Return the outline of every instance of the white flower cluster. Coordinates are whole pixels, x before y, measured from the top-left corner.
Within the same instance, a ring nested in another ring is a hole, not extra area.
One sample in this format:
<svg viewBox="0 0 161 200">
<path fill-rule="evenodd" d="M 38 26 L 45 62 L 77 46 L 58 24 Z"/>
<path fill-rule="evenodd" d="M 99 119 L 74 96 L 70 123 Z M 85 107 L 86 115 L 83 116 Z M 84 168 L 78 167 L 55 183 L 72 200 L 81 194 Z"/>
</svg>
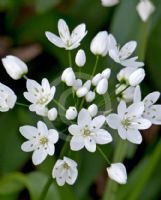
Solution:
<svg viewBox="0 0 161 200">
<path fill-rule="evenodd" d="M 150 16 L 155 10 L 155 6 L 153 4 L 150 0 L 140 0 L 136 7 L 136 9 L 142 21 L 146 22 Z M 117 5 L 119 2 L 119 0 L 101 0 L 102 6 L 109 7 Z"/>
<path fill-rule="evenodd" d="M 135 41 L 131 41 L 120 47 L 112 34 L 108 34 L 107 31 L 101 31 L 91 40 L 90 50 L 96 57 L 96 63 L 89 77 L 85 82 L 79 77 L 79 73 L 75 73 L 71 65 L 64 70 L 61 76 L 61 81 L 72 89 L 71 98 L 77 98 L 78 104 L 72 105 L 67 108 L 54 98 L 56 91 L 56 87 L 50 85 L 47 79 L 43 78 L 41 84 L 33 80 L 27 78 L 25 74 L 28 70 L 26 64 L 15 56 L 8 56 L 2 60 L 4 66 L 7 72 L 12 78 L 16 80 L 24 76 L 27 80 L 26 82 L 27 92 L 24 92 L 24 96 L 31 104 L 29 110 L 41 116 L 47 117 L 49 121 L 54 121 L 58 116 L 57 108 L 49 106 L 56 101 L 58 106 L 63 106 L 64 116 L 71 124 L 67 127 L 70 138 L 70 145 L 69 150 L 78 151 L 85 148 L 90 152 L 95 152 L 99 147 L 99 151 L 102 151 L 99 146 L 113 142 L 112 136 L 107 129 L 107 126 L 118 131 L 120 138 L 139 145 L 142 141 L 140 130 L 148 129 L 153 124 L 161 124 L 161 105 L 155 104 L 159 98 L 160 92 L 155 92 L 148 94 L 142 101 L 141 96 L 141 92 L 139 84 L 143 81 L 145 74 L 143 67 L 145 63 L 137 61 L 138 57 L 130 57 L 138 45 Z M 22 150 L 26 152 L 33 152 L 32 156 L 32 160 L 35 165 L 40 165 L 48 156 L 53 156 L 55 152 L 55 146 L 58 141 L 60 134 L 56 129 L 49 129 L 43 121 L 39 121 L 36 127 L 28 125 L 20 127 L 20 132 L 27 140 L 21 146 Z M 108 56 L 116 63 L 123 67 L 117 74 L 118 83 L 114 89 L 115 93 L 115 101 L 118 101 L 117 113 L 110 113 L 106 110 L 99 112 L 99 107 L 97 103 L 90 103 L 108 92 L 110 75 L 112 73 L 110 68 L 106 68 L 101 72 L 95 74 L 98 60 L 101 56 L 103 57 Z M 70 34 L 69 29 L 65 21 L 60 18 L 58 25 L 59 37 L 52 33 L 46 32 L 47 39 L 60 48 L 64 48 L 69 51 L 79 47 L 80 43 L 87 33 L 85 24 L 78 25 Z M 55 163 L 52 173 L 53 178 L 55 178 L 57 183 L 61 186 L 67 183 L 71 185 L 75 183 L 78 175 L 77 164 L 75 161 L 68 157 L 68 151 L 65 151 Z M 4 112 L 14 107 L 16 101 L 16 97 L 13 91 L 6 86 L 0 83 L 0 111 Z M 121 184 L 127 183 L 127 176 L 125 166 L 121 163 L 108 163 L 107 172 L 110 178 Z M 75 63 L 78 68 L 85 66 L 86 62 L 86 55 L 84 50 L 80 49 L 76 54 L 75 59 Z M 115 0 L 113 3 L 119 2 Z"/>
</svg>

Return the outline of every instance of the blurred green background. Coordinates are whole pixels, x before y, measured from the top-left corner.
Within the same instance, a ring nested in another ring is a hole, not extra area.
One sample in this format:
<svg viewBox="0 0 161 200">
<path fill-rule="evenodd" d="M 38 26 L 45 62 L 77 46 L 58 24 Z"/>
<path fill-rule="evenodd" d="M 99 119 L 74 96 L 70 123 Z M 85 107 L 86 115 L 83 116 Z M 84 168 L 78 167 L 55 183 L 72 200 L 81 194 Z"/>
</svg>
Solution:
<svg viewBox="0 0 161 200">
<path fill-rule="evenodd" d="M 90 41 L 98 31 L 105 30 L 113 34 L 121 45 L 130 40 L 136 40 L 138 44 L 136 55 L 145 62 L 146 77 L 142 86 L 144 95 L 153 91 L 161 91 L 161 0 L 154 0 L 153 2 L 156 7 L 155 13 L 150 18 L 147 23 L 143 23 L 140 19 L 136 11 L 136 5 L 139 0 L 123 0 L 117 6 L 109 8 L 101 7 L 101 0 L 0 0 L 0 58 L 12 53 L 26 62 L 29 68 L 29 72 L 28 77 L 40 81 L 43 77 L 47 77 L 51 82 L 56 77 L 60 75 L 61 71 L 68 66 L 67 52 L 52 45 L 45 36 L 45 31 L 49 31 L 57 33 L 57 22 L 60 17 L 66 20 L 71 30 L 77 25 L 83 22 L 87 25 L 88 34 L 83 41 L 81 48 L 85 49 L 87 56 L 87 64 L 82 71 L 87 73 L 91 71 L 95 61 L 95 57 L 89 52 Z M 106 165 L 99 154 L 91 154 L 84 150 L 71 155 L 79 164 L 79 176 L 75 186 L 70 186 L 58 187 L 55 183 L 51 186 L 46 200 L 90 200 L 94 199 L 115 200 L 157 200 L 161 199 L 161 149 L 160 126 L 152 126 L 152 128 L 143 133 L 144 141 L 141 145 L 136 146 L 128 144 L 126 149 L 122 143 L 122 152 L 118 152 L 119 161 L 126 157 L 124 161 L 129 175 L 128 184 L 124 186 L 120 186 L 108 180 L 105 169 Z M 22 152 L 20 148 L 21 144 L 24 140 L 20 135 L 18 130 L 20 125 L 29 124 L 36 125 L 37 120 L 41 119 L 28 111 L 26 108 L 16 107 L 11 111 L 0 114 L 0 200 L 37 200 L 47 179 L 50 175 L 54 162 L 53 158 L 49 158 L 41 165 L 35 168 L 31 161 L 31 154 Z M 13 89 L 18 96 L 18 101 L 26 103 L 22 94 L 26 89 L 25 84 L 25 80 L 14 81 L 7 75 L 1 63 L 0 72 L 1 77 L 0 81 Z M 102 58 L 98 70 L 99 71 L 106 67 L 110 67 L 113 71 L 113 75 L 111 78 L 111 83 L 115 82 L 115 74 L 120 68 L 108 58 Z M 116 142 L 116 147 L 112 144 L 102 148 L 110 158 L 112 157 L 114 149 L 118 147 Z M 56 155 L 57 155 L 61 146 L 61 141 L 58 145 Z M 113 199 L 108 198 L 108 193 L 113 193 Z M 72 53 L 73 59 L 76 53 L 76 49 Z"/>
</svg>

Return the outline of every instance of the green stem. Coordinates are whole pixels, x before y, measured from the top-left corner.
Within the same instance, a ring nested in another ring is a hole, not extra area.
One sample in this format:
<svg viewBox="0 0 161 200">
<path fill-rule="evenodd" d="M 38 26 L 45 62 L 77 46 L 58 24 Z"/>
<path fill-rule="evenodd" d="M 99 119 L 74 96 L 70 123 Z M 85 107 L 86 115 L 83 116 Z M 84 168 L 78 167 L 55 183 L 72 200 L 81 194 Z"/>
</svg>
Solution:
<svg viewBox="0 0 161 200">
<path fill-rule="evenodd" d="M 84 97 L 83 97 L 80 104 L 79 109 L 79 111 L 82 109 L 85 99 Z"/>
<path fill-rule="evenodd" d="M 21 103 L 17 102 L 16 101 L 16 105 L 24 107 L 28 107 L 26 108 L 30 107 L 26 104 Z"/>
<path fill-rule="evenodd" d="M 28 77 L 25 75 L 23 75 L 23 78 L 26 80 L 28 80 Z"/>
<path fill-rule="evenodd" d="M 96 59 L 96 60 L 93 70 L 91 77 L 91 79 L 94 75 L 96 71 L 98 65 L 99 57 L 97 54 Z"/>
<path fill-rule="evenodd" d="M 41 194 L 39 200 L 45 200 L 49 189 L 53 181 L 53 178 L 51 177 L 49 177 L 47 181 Z"/>
<path fill-rule="evenodd" d="M 72 67 L 72 62 L 71 51 L 69 49 L 68 54 L 69 66 L 70 67 Z"/>
<path fill-rule="evenodd" d="M 59 106 L 63 111 L 66 111 L 65 107 L 55 99 L 53 100 L 55 104 Z"/>
<path fill-rule="evenodd" d="M 60 156 L 58 157 L 62 158 L 64 156 L 65 152 L 67 153 L 68 140 L 70 136 L 68 135 L 64 144 L 60 153 Z"/>
<path fill-rule="evenodd" d="M 97 146 L 97 149 L 103 158 L 104 158 L 110 167 L 111 163 L 105 154 L 100 147 Z"/>
</svg>

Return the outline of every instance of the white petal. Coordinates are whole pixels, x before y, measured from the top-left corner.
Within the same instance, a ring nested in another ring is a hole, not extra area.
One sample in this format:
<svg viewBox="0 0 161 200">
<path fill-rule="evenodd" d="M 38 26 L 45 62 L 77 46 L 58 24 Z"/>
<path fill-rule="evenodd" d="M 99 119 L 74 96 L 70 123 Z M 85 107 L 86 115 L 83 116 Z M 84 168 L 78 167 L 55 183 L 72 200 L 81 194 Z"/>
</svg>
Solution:
<svg viewBox="0 0 161 200">
<path fill-rule="evenodd" d="M 132 58 L 120 61 L 121 65 L 127 67 L 132 67 L 136 68 L 144 66 L 144 64 L 145 63 L 141 62 L 135 60 L 139 57 L 134 57 Z"/>
<path fill-rule="evenodd" d="M 25 152 L 30 152 L 34 150 L 35 148 L 35 146 L 32 141 L 28 141 L 24 142 L 21 146 L 21 149 Z"/>
<path fill-rule="evenodd" d="M 77 125 L 71 125 L 70 127 L 69 125 L 68 131 L 73 135 L 80 135 L 81 131 L 80 133 L 80 127 Z"/>
<path fill-rule="evenodd" d="M 38 165 L 44 161 L 47 156 L 47 152 L 45 150 L 41 148 L 41 149 L 36 150 L 33 152 L 32 159 L 34 165 Z"/>
<path fill-rule="evenodd" d="M 70 142 L 70 144 L 71 150 L 76 151 L 77 151 L 83 148 L 84 146 L 84 140 L 82 136 L 74 135 L 76 136 L 73 136 Z"/>
<path fill-rule="evenodd" d="M 84 143 L 86 148 L 89 152 L 95 152 L 96 150 L 96 143 L 93 138 L 89 137 L 85 137 Z"/>
<path fill-rule="evenodd" d="M 75 168 L 76 169 L 68 170 L 67 178 L 66 176 L 66 181 L 69 185 L 73 185 L 75 182 L 77 178 L 78 174 L 78 170 Z"/>
<path fill-rule="evenodd" d="M 64 42 L 65 44 L 70 38 L 70 34 L 69 29 L 66 23 L 63 19 L 59 19 L 58 24 L 58 28 L 59 34 L 61 38 Z"/>
<path fill-rule="evenodd" d="M 119 125 L 118 132 L 119 136 L 124 140 L 125 140 L 127 136 L 126 133 L 127 132 L 125 128 L 121 125 L 120 127 Z"/>
<path fill-rule="evenodd" d="M 128 140 L 133 143 L 136 144 L 140 144 L 142 141 L 142 137 L 139 131 L 137 130 L 131 130 L 133 129 L 127 131 L 127 140 Z"/>
<path fill-rule="evenodd" d="M 113 129 L 118 129 L 120 125 L 120 117 L 116 114 L 111 114 L 107 116 L 106 119 L 107 122 L 109 126 Z"/>
<path fill-rule="evenodd" d="M 141 102 L 137 103 L 134 103 L 130 105 L 127 109 L 127 116 L 130 117 L 139 117 L 143 114 L 144 108 L 144 104 Z"/>
<path fill-rule="evenodd" d="M 97 85 L 96 90 L 97 93 L 101 95 L 105 94 L 107 92 L 108 86 L 108 82 L 106 78 L 102 78 L 104 79 L 101 79 Z"/>
<path fill-rule="evenodd" d="M 148 107 L 156 103 L 160 96 L 160 92 L 153 92 L 149 94 L 144 98 L 143 102 L 144 102 L 146 107 Z"/>
<path fill-rule="evenodd" d="M 118 114 L 121 119 L 124 117 L 126 110 L 127 110 L 125 101 L 121 101 L 118 106 L 117 110 Z"/>
<path fill-rule="evenodd" d="M 91 120 L 91 116 L 89 112 L 87 111 L 89 110 L 83 109 L 79 112 L 77 121 L 79 126 L 82 127 L 86 126 L 87 125 L 88 126 L 90 124 Z"/>
<path fill-rule="evenodd" d="M 43 135 L 48 135 L 48 129 L 45 123 L 41 121 L 40 120 L 37 124 L 38 129 L 42 136 Z"/>
<path fill-rule="evenodd" d="M 55 146 L 51 143 L 49 141 L 46 152 L 48 152 L 46 153 L 50 155 L 50 156 L 54 155 L 55 150 Z"/>
<path fill-rule="evenodd" d="M 91 121 L 90 125 L 90 129 L 92 130 L 96 130 L 100 129 L 103 125 L 106 119 L 103 115 L 101 115 L 96 117 Z"/>
<path fill-rule="evenodd" d="M 137 44 L 136 41 L 131 41 L 127 43 L 120 49 L 119 56 L 121 60 L 123 60 L 127 58 L 133 53 L 136 48 Z"/>
<path fill-rule="evenodd" d="M 57 36 L 54 34 L 50 32 L 45 32 L 45 34 L 49 41 L 55 45 L 56 46 L 62 48 L 64 48 L 64 44 L 62 40 Z"/>
<path fill-rule="evenodd" d="M 74 47 L 76 48 L 80 45 L 79 44 L 81 41 L 85 36 L 87 34 L 86 29 L 86 25 L 85 24 L 81 24 L 77 26 L 72 32 L 71 37 L 73 45 L 74 44 L 78 44 Z"/>
<path fill-rule="evenodd" d="M 134 103 L 137 103 L 141 101 L 141 90 L 139 85 L 135 88 L 134 95 L 134 101 L 133 99 Z"/>
<path fill-rule="evenodd" d="M 65 177 L 59 176 L 61 177 L 56 177 L 57 184 L 60 186 L 63 186 L 65 183 Z"/>
<path fill-rule="evenodd" d="M 50 142 L 54 144 L 58 141 L 59 137 L 59 136 L 58 132 L 54 129 L 50 129 L 48 133 L 48 139 Z"/>
<path fill-rule="evenodd" d="M 66 163 L 72 168 L 73 168 L 77 167 L 77 163 L 73 160 L 68 157 L 64 156 L 63 158 Z"/>
<path fill-rule="evenodd" d="M 20 129 L 19 129 L 21 134 L 27 139 L 32 139 L 38 135 L 38 129 L 32 126 L 27 125 L 25 126 L 20 127 Z"/>
<path fill-rule="evenodd" d="M 146 119 L 142 118 L 137 119 L 133 120 L 132 124 L 133 123 L 134 123 L 134 127 L 135 127 L 140 130 L 142 130 L 150 128 L 151 124 L 152 125 L 150 121 Z"/>
<path fill-rule="evenodd" d="M 97 144 L 106 144 L 111 142 L 112 141 L 112 137 L 107 131 L 103 129 L 98 129 L 100 130 L 96 131 L 94 138 Z"/>
<path fill-rule="evenodd" d="M 144 118 L 149 119 L 152 123 L 153 124 L 160 125 L 161 123 L 161 105 L 152 105 L 151 107 L 146 109 L 146 111 L 143 115 Z"/>
</svg>

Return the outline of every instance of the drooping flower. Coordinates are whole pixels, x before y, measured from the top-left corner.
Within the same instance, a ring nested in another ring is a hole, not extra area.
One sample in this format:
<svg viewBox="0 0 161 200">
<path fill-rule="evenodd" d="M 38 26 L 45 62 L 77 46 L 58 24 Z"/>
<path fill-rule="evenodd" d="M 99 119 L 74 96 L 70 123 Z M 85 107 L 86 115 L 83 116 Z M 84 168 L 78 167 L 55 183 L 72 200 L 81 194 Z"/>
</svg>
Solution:
<svg viewBox="0 0 161 200">
<path fill-rule="evenodd" d="M 103 6 L 108 7 L 110 7 L 115 5 L 119 3 L 119 0 L 101 0 Z"/>
<path fill-rule="evenodd" d="M 134 103 L 129 106 L 127 109 L 126 104 L 124 101 L 121 101 L 118 106 L 118 108 L 117 110 L 118 114 L 111 114 L 107 116 L 106 120 L 109 126 L 113 129 L 117 129 L 118 131 L 119 136 L 124 140 L 126 139 L 133 143 L 138 144 L 140 144 L 142 141 L 142 137 L 139 131 L 140 130 L 148 129 L 151 125 L 151 123 L 149 120 L 145 119 L 142 117 L 144 110 L 144 105 L 142 102 L 138 103 Z"/>
<path fill-rule="evenodd" d="M 7 86 L 1 83 L 0 84 L 0 112 L 6 112 L 10 109 L 12 109 L 15 105 L 17 98 L 14 92 Z"/>
<path fill-rule="evenodd" d="M 50 42 L 57 46 L 57 47 L 64 48 L 67 50 L 72 50 L 76 48 L 80 45 L 81 40 L 84 38 L 87 33 L 86 29 L 86 25 L 85 24 L 81 24 L 76 27 L 72 32 L 71 35 L 68 26 L 64 20 L 63 19 L 59 19 L 58 24 L 59 37 L 53 33 L 47 31 L 46 33 L 45 31 L 46 36 Z"/>
<path fill-rule="evenodd" d="M 117 43 L 116 40 L 112 34 L 110 34 L 108 38 L 109 38 L 109 55 L 115 62 L 120 64 L 126 67 L 141 67 L 145 65 L 143 64 L 145 63 L 136 61 L 138 58 L 139 57 L 135 57 L 129 58 L 136 48 L 137 44 L 136 41 L 131 41 L 127 43 L 120 49 L 120 48 Z"/>
<path fill-rule="evenodd" d="M 161 105 L 159 104 L 155 104 L 158 100 L 160 96 L 160 92 L 153 92 L 149 94 L 148 94 L 142 101 L 144 104 L 144 111 L 142 117 L 143 115 L 143 118 L 150 120 L 152 124 L 160 125 L 161 123 Z M 141 91 L 139 86 L 137 86 L 135 90 L 134 97 L 134 101 L 135 103 L 140 102 L 141 102 L 141 95 Z"/>
<path fill-rule="evenodd" d="M 117 74 L 117 78 L 119 81 L 121 83 L 132 86 L 136 86 L 140 84 L 143 80 L 145 76 L 145 70 L 141 68 L 130 67 L 126 67 L 126 68 L 121 69 L 119 73 Z"/>
<path fill-rule="evenodd" d="M 137 6 L 136 9 L 141 19 L 145 22 L 147 21 L 150 16 L 155 10 L 155 6 L 153 4 L 150 0 L 140 0 L 140 1 Z"/>
<path fill-rule="evenodd" d="M 26 84 L 28 92 L 24 92 L 24 97 L 29 101 L 32 103 L 29 107 L 30 111 L 33 111 L 37 113 L 38 115 L 47 116 L 48 112 L 48 110 L 46 106 L 51 102 L 54 97 L 56 89 L 55 86 L 50 87 L 50 85 L 47 79 L 45 77 L 42 81 L 41 85 L 34 80 L 28 79 Z"/>
<path fill-rule="evenodd" d="M 25 126 L 20 127 L 20 133 L 29 141 L 24 142 L 21 147 L 22 150 L 26 152 L 32 152 L 33 150 L 32 159 L 32 160 L 35 165 L 39 165 L 41 163 L 46 159 L 47 155 L 51 155 L 50 156 L 54 155 L 55 150 L 55 146 L 54 145 L 58 140 L 59 136 L 57 131 L 54 129 L 48 129 L 45 123 L 41 121 L 40 120 L 37 124 L 37 128 L 32 126 L 27 125 Z"/>
<path fill-rule="evenodd" d="M 78 67 L 83 67 L 85 65 L 86 61 L 86 56 L 84 50 L 80 49 L 77 53 L 75 59 L 75 63 L 76 63 Z"/>
<path fill-rule="evenodd" d="M 63 186 L 65 183 L 65 182 L 69 184 L 69 185 L 73 185 L 74 184 L 76 180 L 78 175 L 77 164 L 75 161 L 69 158 L 64 156 L 63 160 L 59 159 L 55 164 L 52 172 L 52 177 L 57 179 L 56 180 L 56 181 L 59 186 Z"/>
<path fill-rule="evenodd" d="M 76 124 L 69 126 L 68 131 L 72 134 L 72 138 L 70 142 L 70 146 L 73 151 L 77 151 L 85 147 L 88 151 L 93 152 L 97 151 L 96 150 L 96 144 L 106 144 L 111 142 L 112 140 L 112 138 L 110 134 L 105 130 L 101 128 L 103 125 L 105 121 L 105 117 L 102 115 L 98 116 L 93 119 L 92 118 L 88 110 L 84 109 L 82 109 L 79 113 L 78 115 L 77 124 Z"/>
<path fill-rule="evenodd" d="M 4 67 L 6 71 L 9 75 L 9 76 L 15 80 L 17 80 L 21 78 L 26 74 L 27 74 L 28 70 L 28 68 L 26 64 L 21 60 L 18 57 L 10 55 L 8 56 L 7 56 L 4 58 L 2 58 L 2 62 Z"/>
<path fill-rule="evenodd" d="M 93 39 L 91 43 L 90 48 L 91 52 L 95 55 L 106 56 L 108 52 L 108 35 L 107 31 L 102 31 L 98 33 L 97 34 Z"/>
<path fill-rule="evenodd" d="M 115 181 L 119 183 L 120 184 L 126 184 L 127 182 L 127 174 L 125 166 L 121 163 L 112 163 L 110 167 L 107 168 L 107 172 L 110 178 Z"/>
</svg>

